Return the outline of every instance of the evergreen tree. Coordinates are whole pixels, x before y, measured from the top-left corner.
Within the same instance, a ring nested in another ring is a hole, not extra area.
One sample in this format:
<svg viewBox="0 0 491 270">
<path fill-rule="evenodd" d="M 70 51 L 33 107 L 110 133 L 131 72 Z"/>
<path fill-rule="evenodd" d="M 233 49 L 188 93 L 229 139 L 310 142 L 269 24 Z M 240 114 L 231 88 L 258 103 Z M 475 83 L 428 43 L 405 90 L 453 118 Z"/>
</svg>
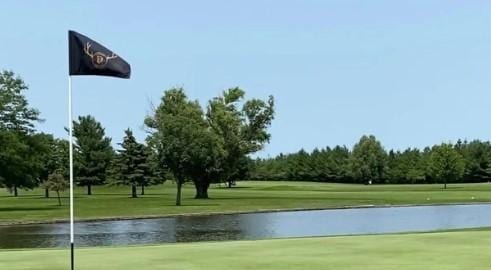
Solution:
<svg viewBox="0 0 491 270">
<path fill-rule="evenodd" d="M 117 183 L 131 186 L 132 199 L 137 197 L 137 186 L 141 185 L 143 196 L 145 186 L 150 184 L 152 177 L 150 173 L 149 154 L 144 145 L 137 142 L 131 130 L 127 129 L 125 132 L 125 136 L 122 143 L 120 143 L 122 149 L 118 150 L 119 154 L 116 160 L 116 167 L 118 171 Z"/>
<path fill-rule="evenodd" d="M 77 121 L 73 121 L 73 134 L 76 139 L 75 152 L 75 159 L 74 157 L 76 173 L 75 172 L 76 180 L 80 186 L 87 186 L 87 194 L 92 195 L 92 186 L 102 184 L 106 181 L 106 171 L 114 154 L 111 144 L 111 139 L 105 136 L 105 132 L 100 123 L 96 121 L 94 117 L 90 116 L 80 116 Z"/>
</svg>

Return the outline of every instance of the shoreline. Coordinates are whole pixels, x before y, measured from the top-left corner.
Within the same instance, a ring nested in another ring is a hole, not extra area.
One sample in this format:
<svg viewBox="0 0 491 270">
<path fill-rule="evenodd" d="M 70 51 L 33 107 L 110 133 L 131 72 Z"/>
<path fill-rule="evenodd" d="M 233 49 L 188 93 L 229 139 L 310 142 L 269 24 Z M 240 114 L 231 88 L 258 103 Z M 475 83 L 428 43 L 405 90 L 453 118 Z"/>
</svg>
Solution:
<svg viewBox="0 0 491 270">
<path fill-rule="evenodd" d="M 212 216 L 223 215 L 250 214 L 270 213 L 287 212 L 332 210 L 354 209 L 377 208 L 413 207 L 436 206 L 478 205 L 489 205 L 491 202 L 462 202 L 460 203 L 439 203 L 417 204 L 402 204 L 356 205 L 308 208 L 289 208 L 267 209 L 236 211 L 216 212 L 194 213 L 169 214 L 165 215 L 153 215 L 131 216 L 109 217 L 75 219 L 75 222 L 93 222 L 116 221 L 133 220 L 166 218 L 187 217 Z M 0 227 L 19 226 L 53 224 L 59 224 L 68 223 L 70 219 L 55 219 L 51 220 L 30 221 L 10 222 L 0 222 Z"/>
</svg>

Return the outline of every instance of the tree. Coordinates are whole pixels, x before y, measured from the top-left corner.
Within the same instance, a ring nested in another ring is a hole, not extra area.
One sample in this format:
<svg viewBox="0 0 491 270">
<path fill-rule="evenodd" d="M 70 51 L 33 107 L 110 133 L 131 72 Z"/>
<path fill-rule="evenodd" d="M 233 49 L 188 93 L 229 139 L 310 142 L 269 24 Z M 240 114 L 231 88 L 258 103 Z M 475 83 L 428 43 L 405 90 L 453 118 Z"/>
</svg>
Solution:
<svg viewBox="0 0 491 270">
<path fill-rule="evenodd" d="M 14 193 L 14 197 L 18 195 L 18 188 L 32 188 L 36 186 L 41 166 L 41 155 L 43 148 L 39 136 L 33 134 L 35 122 L 39 122 L 39 112 L 35 109 L 30 107 L 23 93 L 29 88 L 21 78 L 16 76 L 13 72 L 3 70 L 0 74 L 0 186 L 5 187 Z"/>
<path fill-rule="evenodd" d="M 288 165 L 288 171 L 289 179 L 300 181 L 310 181 L 314 180 L 315 176 L 313 174 L 313 160 L 309 154 L 302 148 L 300 151 L 294 154 L 290 155 Z"/>
<path fill-rule="evenodd" d="M 101 124 L 95 120 L 95 118 L 91 116 L 79 116 L 78 121 L 73 121 L 73 134 L 76 139 L 75 151 L 76 179 L 79 185 L 83 186 L 87 186 L 87 194 L 92 195 L 92 185 L 104 184 L 106 177 L 106 171 L 112 158 L 114 153 L 111 144 L 111 139 L 105 136 L 105 131 Z"/>
<path fill-rule="evenodd" d="M 161 160 L 173 175 L 177 183 L 176 205 L 181 205 L 181 189 L 185 181 L 190 180 L 195 184 L 196 192 L 196 198 L 203 198 L 208 197 L 207 191 L 210 179 L 218 174 L 220 159 L 224 156 L 223 141 L 209 127 L 204 117 L 202 108 L 197 101 L 189 101 L 182 88 L 175 88 L 166 91 L 162 98 L 161 103 L 155 110 L 153 114 L 145 119 L 145 123 L 151 132 L 147 140 L 152 147 L 158 154 Z"/>
<path fill-rule="evenodd" d="M 444 189 L 448 188 L 447 187 L 447 182 L 454 182 L 462 177 L 465 171 L 465 164 L 462 155 L 450 144 L 443 144 L 434 146 L 431 151 L 429 162 L 429 170 L 432 177 L 436 180 L 444 183 Z"/>
<path fill-rule="evenodd" d="M 149 180 L 148 185 L 157 185 L 162 184 L 168 179 L 173 179 L 172 173 L 167 169 L 161 158 L 157 152 L 153 150 L 148 146 L 147 145 L 146 149 L 148 153 L 148 164 L 150 169 L 151 175 L 150 179 Z M 144 190 L 142 185 L 142 193 L 140 194 L 144 195 Z"/>
<path fill-rule="evenodd" d="M 414 183 L 426 180 L 425 179 L 425 167 L 423 161 L 421 152 L 417 149 L 408 148 L 402 153 L 398 151 L 394 152 L 393 150 L 389 151 L 388 159 L 387 164 L 387 181 L 390 183 Z"/>
<path fill-rule="evenodd" d="M 459 140 L 455 146 L 455 148 L 462 156 L 464 160 L 465 164 L 465 172 L 463 177 L 466 181 L 471 182 L 482 182 L 489 181 L 491 177 L 488 168 L 490 168 L 491 146 L 490 142 L 483 142 L 479 140 L 474 140 L 469 142 L 465 141 L 463 142 Z"/>
<path fill-rule="evenodd" d="M 384 178 L 384 174 L 386 163 L 386 153 L 381 144 L 373 135 L 368 136 L 363 136 L 357 144 L 353 148 L 353 149 L 350 161 L 351 172 L 354 178 L 361 182 L 367 183 L 376 182 L 380 182 Z"/>
<path fill-rule="evenodd" d="M 52 191 L 56 192 L 58 200 L 58 205 L 61 206 L 61 201 L 60 192 L 62 192 L 66 190 L 69 186 L 69 184 L 65 179 L 60 173 L 53 173 L 48 176 L 48 180 L 44 183 L 45 187 Z"/>
<path fill-rule="evenodd" d="M 115 161 L 116 161 L 117 179 L 117 184 L 131 185 L 132 189 L 132 198 L 137 198 L 137 187 L 139 184 L 142 188 L 142 196 L 144 193 L 144 186 L 149 184 L 152 177 L 150 170 L 149 158 L 149 154 L 144 145 L 137 142 L 131 130 L 127 129 L 125 132 L 125 136 L 121 145 L 122 149 L 118 150 L 119 154 Z"/>
<path fill-rule="evenodd" d="M 218 180 L 229 183 L 229 188 L 233 182 L 244 176 L 247 160 L 247 155 L 254 153 L 262 149 L 265 143 L 269 142 L 270 135 L 267 131 L 274 117 L 274 100 L 271 95 L 267 101 L 258 99 L 244 100 L 245 92 L 241 89 L 237 87 L 224 91 L 222 95 L 211 100 L 208 105 L 206 117 L 209 124 L 216 134 L 222 138 L 226 155 L 223 159 L 221 166 L 221 172 Z"/>
<path fill-rule="evenodd" d="M 35 135 L 39 138 L 39 144 L 43 147 L 43 151 L 39 152 L 41 163 L 41 169 L 38 180 L 40 184 L 44 183 L 48 180 L 48 176 L 56 172 L 61 173 L 63 177 L 68 178 L 69 176 L 68 144 L 68 140 L 54 138 L 51 134 L 40 133 Z M 49 189 L 46 185 L 42 185 L 45 187 L 45 197 L 49 199 Z"/>
<path fill-rule="evenodd" d="M 10 71 L 2 71 L 0 74 L 0 129 L 7 130 L 11 130 L 25 134 L 29 134 L 34 132 L 34 123 L 40 121 L 39 116 L 39 110 L 29 107 L 29 103 L 25 97 L 24 92 L 28 90 L 28 87 L 22 79 Z"/>
</svg>

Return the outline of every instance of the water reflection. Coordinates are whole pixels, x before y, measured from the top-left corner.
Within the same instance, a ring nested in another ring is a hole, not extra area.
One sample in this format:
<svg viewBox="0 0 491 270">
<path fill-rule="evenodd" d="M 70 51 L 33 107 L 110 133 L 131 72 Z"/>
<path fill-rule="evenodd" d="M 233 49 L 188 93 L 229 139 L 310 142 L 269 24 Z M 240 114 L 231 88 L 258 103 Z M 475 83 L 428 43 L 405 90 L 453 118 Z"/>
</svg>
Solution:
<svg viewBox="0 0 491 270">
<path fill-rule="evenodd" d="M 476 205 L 430 206 L 416 207 L 370 208 L 288 212 L 244 214 L 184 217 L 115 221 L 76 223 L 76 245 L 83 246 L 129 245 L 170 242 L 216 241 L 225 240 L 278 238 L 287 237 L 318 236 L 401 232 L 483 227 L 491 226 L 490 204 Z M 40 225 L 23 225 L 0 227 L 0 248 L 68 247 L 68 237 L 69 229 L 68 224 L 42 224 Z"/>
</svg>

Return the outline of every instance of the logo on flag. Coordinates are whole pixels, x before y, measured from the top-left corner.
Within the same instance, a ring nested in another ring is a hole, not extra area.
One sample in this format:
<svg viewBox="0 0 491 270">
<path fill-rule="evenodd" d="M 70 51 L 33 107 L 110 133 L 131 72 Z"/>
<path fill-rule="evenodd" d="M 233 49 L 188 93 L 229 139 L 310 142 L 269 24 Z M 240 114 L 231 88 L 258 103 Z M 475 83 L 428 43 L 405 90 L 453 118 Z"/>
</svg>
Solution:
<svg viewBox="0 0 491 270">
<path fill-rule="evenodd" d="M 91 52 L 90 47 L 91 49 L 91 43 L 89 42 L 88 41 L 84 47 L 84 50 L 85 54 L 89 56 L 91 59 L 95 67 L 100 69 L 105 67 L 109 60 L 119 57 L 115 54 L 113 52 L 111 56 L 106 55 L 102 52 Z"/>
</svg>

